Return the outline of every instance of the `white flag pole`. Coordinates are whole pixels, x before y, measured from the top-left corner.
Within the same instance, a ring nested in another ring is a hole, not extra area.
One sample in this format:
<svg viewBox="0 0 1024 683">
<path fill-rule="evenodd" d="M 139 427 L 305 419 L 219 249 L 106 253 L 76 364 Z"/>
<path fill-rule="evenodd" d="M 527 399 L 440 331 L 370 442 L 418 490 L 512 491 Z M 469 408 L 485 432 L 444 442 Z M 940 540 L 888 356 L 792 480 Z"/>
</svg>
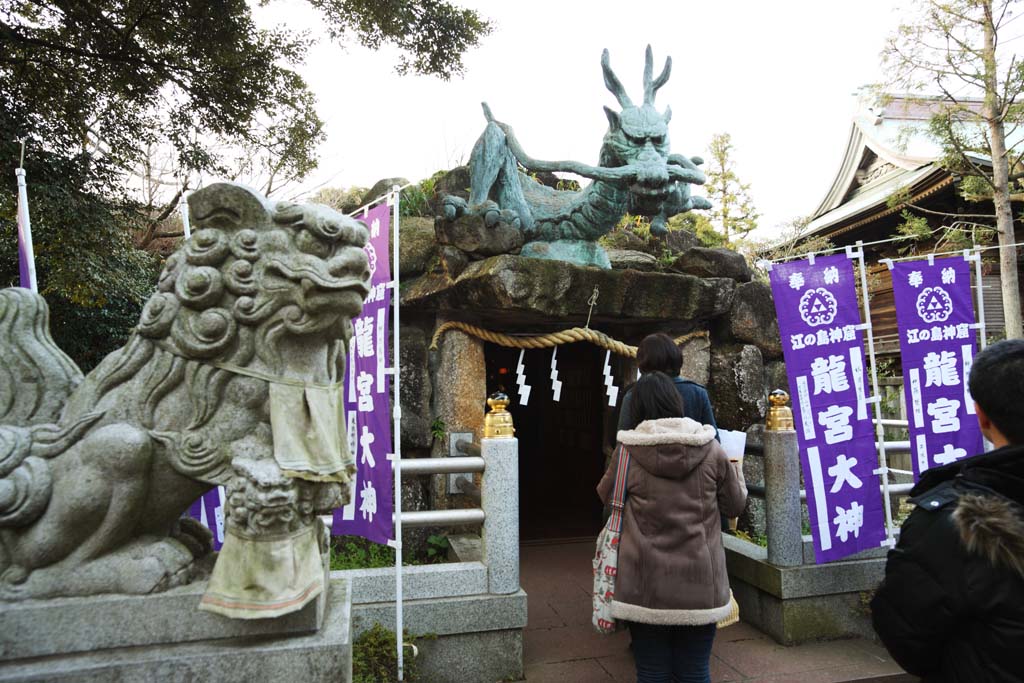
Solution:
<svg viewBox="0 0 1024 683">
<path fill-rule="evenodd" d="M 400 188 L 396 184 L 392 189 L 394 212 L 392 249 L 393 253 L 393 270 L 391 274 L 393 317 L 393 339 L 392 362 L 394 386 L 394 396 L 393 419 L 394 423 L 393 458 L 395 488 L 394 499 L 394 520 L 396 547 L 396 621 L 397 675 L 398 681 L 404 681 L 404 651 L 402 557 L 403 543 L 401 514 L 402 510 L 401 443 L 400 355 L 400 312 L 399 289 L 400 253 L 399 247 L 400 223 Z"/>
<path fill-rule="evenodd" d="M 24 160 L 25 138 L 17 140 L 21 145 L 21 153 L 19 165 L 16 171 L 18 194 L 18 209 L 17 213 L 20 286 L 34 292 L 38 291 L 27 194 L 26 173 L 23 167 Z"/>
<path fill-rule="evenodd" d="M 184 238 L 186 241 L 190 239 L 191 235 L 190 221 L 188 204 L 187 203 L 187 194 L 183 188 L 181 199 L 179 201 L 179 211 L 181 216 L 183 228 Z"/>
<path fill-rule="evenodd" d="M 857 241 L 854 246 L 846 245 L 845 250 L 848 259 L 857 261 L 859 268 L 864 323 L 859 326 L 865 333 L 871 369 L 870 373 L 872 396 L 863 403 L 873 403 L 875 430 L 879 467 L 871 472 L 875 475 L 880 475 L 886 528 L 886 539 L 881 542 L 881 546 L 894 547 L 896 542 L 891 507 L 890 486 L 884 430 L 881 409 L 881 395 L 878 388 L 877 358 L 875 353 L 868 284 L 863 241 Z"/>
</svg>

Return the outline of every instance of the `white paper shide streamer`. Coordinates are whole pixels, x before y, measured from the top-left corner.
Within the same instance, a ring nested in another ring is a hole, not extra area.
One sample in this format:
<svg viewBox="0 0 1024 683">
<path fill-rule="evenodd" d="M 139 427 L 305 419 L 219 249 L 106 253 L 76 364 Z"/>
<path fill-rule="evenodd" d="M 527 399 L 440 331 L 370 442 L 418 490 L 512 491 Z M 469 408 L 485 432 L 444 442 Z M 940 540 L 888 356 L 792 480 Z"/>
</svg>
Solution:
<svg viewBox="0 0 1024 683">
<path fill-rule="evenodd" d="M 557 360 L 557 352 L 558 346 L 554 347 L 551 362 L 551 369 L 550 376 L 552 383 L 553 400 L 557 402 L 560 401 L 560 397 L 562 386 L 562 382 L 558 379 Z"/>
<path fill-rule="evenodd" d="M 526 382 L 524 359 L 525 349 L 521 349 L 517 363 L 516 374 L 516 381 L 518 389 L 519 403 L 524 406 L 528 404 L 531 388 Z"/>
<path fill-rule="evenodd" d="M 616 406 L 619 388 L 615 386 L 610 365 L 610 359 L 611 351 L 607 350 L 603 367 L 604 375 L 604 383 L 606 387 L 606 393 L 608 397 L 608 404 L 611 408 Z"/>
</svg>

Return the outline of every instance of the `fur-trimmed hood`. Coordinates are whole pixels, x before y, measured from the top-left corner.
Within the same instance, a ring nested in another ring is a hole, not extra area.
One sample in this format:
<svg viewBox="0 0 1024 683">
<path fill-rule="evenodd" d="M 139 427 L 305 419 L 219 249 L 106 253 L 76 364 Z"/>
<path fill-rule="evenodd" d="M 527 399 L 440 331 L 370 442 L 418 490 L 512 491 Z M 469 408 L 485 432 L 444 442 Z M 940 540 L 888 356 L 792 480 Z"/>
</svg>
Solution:
<svg viewBox="0 0 1024 683">
<path fill-rule="evenodd" d="M 984 557 L 992 566 L 1009 569 L 1024 578 L 1024 445 L 1009 445 L 990 452 L 927 471 L 911 492 L 914 497 L 937 489 L 944 484 L 953 486 L 959 493 L 953 514 L 954 525 L 965 547 L 971 554 Z"/>
<path fill-rule="evenodd" d="M 646 470 L 654 475 L 674 479 L 682 478 L 700 464 L 716 444 L 715 429 L 712 425 L 703 425 L 689 418 L 666 418 L 644 421 L 632 430 L 618 431 L 617 439 L 629 450 L 631 457 Z"/>
<path fill-rule="evenodd" d="M 960 496 L 952 516 L 956 528 L 968 552 L 985 558 L 992 566 L 1011 570 L 1024 579 L 1024 508 L 1001 495 L 970 492 Z"/>
</svg>

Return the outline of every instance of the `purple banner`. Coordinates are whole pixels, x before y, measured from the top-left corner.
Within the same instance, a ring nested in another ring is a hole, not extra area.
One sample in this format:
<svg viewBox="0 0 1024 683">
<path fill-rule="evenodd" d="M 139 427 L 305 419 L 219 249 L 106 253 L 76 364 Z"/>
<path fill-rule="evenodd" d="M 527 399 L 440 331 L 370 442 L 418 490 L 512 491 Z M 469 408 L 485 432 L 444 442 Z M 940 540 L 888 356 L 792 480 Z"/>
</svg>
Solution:
<svg viewBox="0 0 1024 683">
<path fill-rule="evenodd" d="M 773 265 L 770 276 L 790 388 L 817 562 L 833 561 L 868 548 L 877 548 L 886 536 L 883 507 L 876 470 L 877 456 L 871 410 L 867 402 L 864 350 L 853 265 L 846 255 L 834 255 Z"/>
<path fill-rule="evenodd" d="M 390 405 L 390 347 L 388 330 L 391 294 L 388 284 L 391 280 L 389 243 L 391 206 L 381 203 L 360 217 L 370 229 L 370 240 L 365 248 L 371 271 L 371 291 L 364 304 L 362 314 L 353 320 L 353 336 L 350 342 L 345 381 L 345 406 L 350 448 L 358 466 L 349 505 L 335 511 L 332 533 L 336 535 L 357 535 L 382 544 L 394 539 L 392 518 L 394 479 L 392 453 L 392 423 Z"/>
<path fill-rule="evenodd" d="M 210 530 L 213 536 L 213 549 L 217 551 L 221 549 L 224 539 L 224 500 L 225 492 L 223 486 L 217 486 L 210 490 L 191 505 L 188 511 L 189 516 L 200 522 Z"/>
<path fill-rule="evenodd" d="M 967 382 L 976 347 L 974 308 L 971 289 L 971 264 L 962 257 L 893 263 L 892 278 L 902 363 L 913 467 L 916 481 L 926 469 L 947 464 L 983 451 L 983 441 Z"/>
</svg>

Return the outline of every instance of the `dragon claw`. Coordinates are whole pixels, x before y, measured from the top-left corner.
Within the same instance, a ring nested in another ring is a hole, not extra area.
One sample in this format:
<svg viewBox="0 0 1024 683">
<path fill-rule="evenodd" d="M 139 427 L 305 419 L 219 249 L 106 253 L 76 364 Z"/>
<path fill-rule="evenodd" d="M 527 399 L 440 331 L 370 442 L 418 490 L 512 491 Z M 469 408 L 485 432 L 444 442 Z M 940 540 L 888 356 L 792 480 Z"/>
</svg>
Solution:
<svg viewBox="0 0 1024 683">
<path fill-rule="evenodd" d="M 466 200 L 454 195 L 445 195 L 442 206 L 444 217 L 448 220 L 453 220 L 463 215 L 466 211 L 468 206 Z"/>
</svg>

